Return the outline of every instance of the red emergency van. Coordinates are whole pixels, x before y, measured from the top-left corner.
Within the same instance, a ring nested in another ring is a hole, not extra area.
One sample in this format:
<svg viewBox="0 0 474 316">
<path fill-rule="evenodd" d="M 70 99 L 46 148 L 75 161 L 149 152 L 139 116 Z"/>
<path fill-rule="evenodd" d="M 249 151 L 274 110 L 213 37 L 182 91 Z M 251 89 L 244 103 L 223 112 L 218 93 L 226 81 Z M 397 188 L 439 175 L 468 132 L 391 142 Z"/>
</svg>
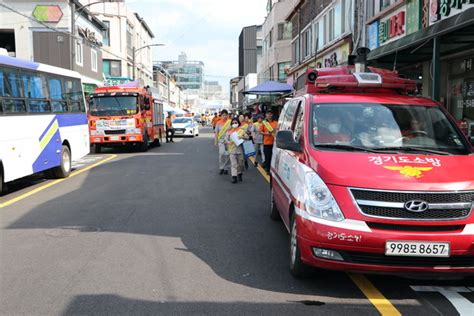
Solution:
<svg viewBox="0 0 474 316">
<path fill-rule="evenodd" d="M 308 271 L 308 266 L 340 270 L 404 273 L 447 273 L 472 274 L 474 270 L 474 162 L 473 147 L 447 111 L 439 104 L 429 99 L 413 96 L 416 88 L 415 82 L 398 77 L 397 72 L 357 65 L 307 71 L 307 92 L 287 102 L 280 116 L 271 169 L 271 218 L 281 219 L 290 233 L 290 270 L 294 276 L 304 276 Z"/>
</svg>

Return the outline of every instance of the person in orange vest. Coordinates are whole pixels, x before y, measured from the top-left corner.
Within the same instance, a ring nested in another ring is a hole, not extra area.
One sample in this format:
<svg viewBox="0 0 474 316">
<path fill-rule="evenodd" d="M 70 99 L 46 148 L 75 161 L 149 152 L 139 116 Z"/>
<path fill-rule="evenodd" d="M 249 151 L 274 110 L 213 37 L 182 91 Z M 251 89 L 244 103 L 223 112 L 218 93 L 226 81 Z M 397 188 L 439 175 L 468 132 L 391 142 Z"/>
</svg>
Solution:
<svg viewBox="0 0 474 316">
<path fill-rule="evenodd" d="M 229 154 L 231 166 L 232 183 L 236 183 L 239 181 L 243 181 L 243 175 L 242 177 L 243 169 L 244 154 L 242 144 L 236 144 L 232 138 L 234 132 L 236 137 L 242 140 L 248 139 L 246 132 L 242 128 L 239 119 L 235 118 L 231 120 L 231 128 L 226 132 L 225 141 Z"/>
<path fill-rule="evenodd" d="M 219 154 L 219 173 L 220 175 L 224 174 L 228 174 L 228 171 L 230 163 L 229 158 L 229 154 L 226 147 L 225 140 L 224 140 L 226 132 L 230 129 L 231 121 L 228 116 L 227 110 L 222 110 L 221 115 L 221 119 L 216 123 L 215 130 L 215 146 L 218 146 Z"/>
<path fill-rule="evenodd" d="M 277 128 L 278 121 L 273 120 L 273 113 L 269 111 L 265 114 L 266 119 L 262 123 L 261 128 L 260 126 L 260 131 L 263 136 L 264 155 L 265 157 L 264 169 L 270 174 L 273 146 Z"/>
<path fill-rule="evenodd" d="M 173 136 L 174 138 L 174 131 L 171 118 L 172 114 L 173 113 L 169 112 L 168 115 L 165 120 L 166 136 L 166 143 L 174 143 Z"/>
<path fill-rule="evenodd" d="M 253 125 L 251 130 L 252 134 L 252 136 L 255 146 L 255 150 L 256 154 L 255 159 L 255 167 L 259 166 L 258 165 L 258 156 L 260 156 L 260 161 L 261 165 L 264 165 L 265 157 L 263 149 L 263 136 L 260 131 L 263 124 L 263 116 L 259 114 L 258 116 L 257 114 L 257 120 Z"/>
<path fill-rule="evenodd" d="M 217 113 L 215 113 L 213 118 L 212 119 L 211 123 L 213 128 L 214 131 L 215 129 L 217 124 L 221 119 L 220 114 L 219 117 Z"/>
</svg>

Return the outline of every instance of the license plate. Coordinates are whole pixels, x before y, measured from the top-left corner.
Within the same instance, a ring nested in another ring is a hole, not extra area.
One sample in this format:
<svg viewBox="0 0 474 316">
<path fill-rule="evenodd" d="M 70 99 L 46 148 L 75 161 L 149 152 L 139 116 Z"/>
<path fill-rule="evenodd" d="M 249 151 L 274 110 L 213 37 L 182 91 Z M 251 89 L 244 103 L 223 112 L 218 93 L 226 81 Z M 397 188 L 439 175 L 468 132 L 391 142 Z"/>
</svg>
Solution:
<svg viewBox="0 0 474 316">
<path fill-rule="evenodd" d="M 120 140 L 120 137 L 118 136 L 111 136 L 110 139 L 112 141 L 116 141 Z"/>
<path fill-rule="evenodd" d="M 442 242 L 406 241 L 386 241 L 385 255 L 390 256 L 402 256 L 425 257 L 450 257 L 450 244 L 446 242 Z"/>
</svg>

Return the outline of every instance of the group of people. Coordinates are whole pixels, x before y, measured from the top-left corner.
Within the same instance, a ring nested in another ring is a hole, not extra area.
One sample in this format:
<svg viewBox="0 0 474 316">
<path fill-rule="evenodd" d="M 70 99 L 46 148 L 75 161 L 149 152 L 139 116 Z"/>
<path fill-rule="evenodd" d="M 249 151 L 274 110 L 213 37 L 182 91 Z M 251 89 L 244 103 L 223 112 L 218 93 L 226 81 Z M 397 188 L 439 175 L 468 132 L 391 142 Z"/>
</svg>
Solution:
<svg viewBox="0 0 474 316">
<path fill-rule="evenodd" d="M 233 184 L 243 181 L 243 173 L 244 169 L 248 169 L 248 159 L 243 145 L 247 145 L 247 151 L 249 145 L 248 140 L 254 145 L 255 158 L 255 168 L 260 163 L 268 174 L 270 171 L 273 145 L 277 128 L 277 122 L 273 117 L 273 113 L 268 111 L 265 115 L 265 121 L 262 114 L 254 117 L 250 114 L 231 115 L 227 110 L 222 110 L 219 115 L 215 114 L 211 122 L 215 135 L 215 144 L 218 148 L 219 158 L 219 174 L 223 175 L 228 174 L 230 168 Z M 244 144 L 245 140 L 248 143 Z"/>
</svg>

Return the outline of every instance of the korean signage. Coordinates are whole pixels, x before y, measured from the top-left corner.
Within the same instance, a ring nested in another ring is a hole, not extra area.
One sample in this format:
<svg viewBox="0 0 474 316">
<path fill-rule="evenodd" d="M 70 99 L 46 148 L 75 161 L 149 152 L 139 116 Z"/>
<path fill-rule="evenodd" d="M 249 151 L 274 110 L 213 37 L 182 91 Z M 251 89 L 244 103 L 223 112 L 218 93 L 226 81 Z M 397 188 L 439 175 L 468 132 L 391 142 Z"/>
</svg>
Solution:
<svg viewBox="0 0 474 316">
<path fill-rule="evenodd" d="M 327 67 L 333 67 L 346 63 L 348 59 L 348 57 L 350 53 L 350 45 L 349 43 L 345 43 L 341 45 L 332 50 L 323 56 L 322 58 L 318 58 L 316 65 L 312 65 L 317 67 L 318 68 Z"/>
<path fill-rule="evenodd" d="M 377 48 L 380 46 L 379 37 L 379 21 L 376 21 L 374 22 L 368 26 L 368 47 L 372 50 Z"/>
<path fill-rule="evenodd" d="M 63 15 L 63 13 L 60 7 L 56 5 L 37 5 L 34 10 L 32 14 L 33 17 L 38 21 L 43 22 L 54 23 L 58 23 L 61 19 Z"/>
<path fill-rule="evenodd" d="M 408 1 L 407 3 L 406 16 L 406 34 L 408 35 L 416 32 L 422 28 L 422 12 L 423 14 L 422 7 L 422 0 L 416 0 L 412 1 Z"/>
<path fill-rule="evenodd" d="M 379 39 L 380 45 L 386 44 L 386 43 L 394 40 L 405 35 L 406 33 L 406 14 L 405 7 L 403 7 L 396 11 L 391 15 L 380 20 L 379 25 Z"/>
<path fill-rule="evenodd" d="M 446 18 L 453 16 L 462 12 L 462 11 L 474 6 L 474 0 L 430 0 L 430 25 L 435 23 Z"/>
</svg>

